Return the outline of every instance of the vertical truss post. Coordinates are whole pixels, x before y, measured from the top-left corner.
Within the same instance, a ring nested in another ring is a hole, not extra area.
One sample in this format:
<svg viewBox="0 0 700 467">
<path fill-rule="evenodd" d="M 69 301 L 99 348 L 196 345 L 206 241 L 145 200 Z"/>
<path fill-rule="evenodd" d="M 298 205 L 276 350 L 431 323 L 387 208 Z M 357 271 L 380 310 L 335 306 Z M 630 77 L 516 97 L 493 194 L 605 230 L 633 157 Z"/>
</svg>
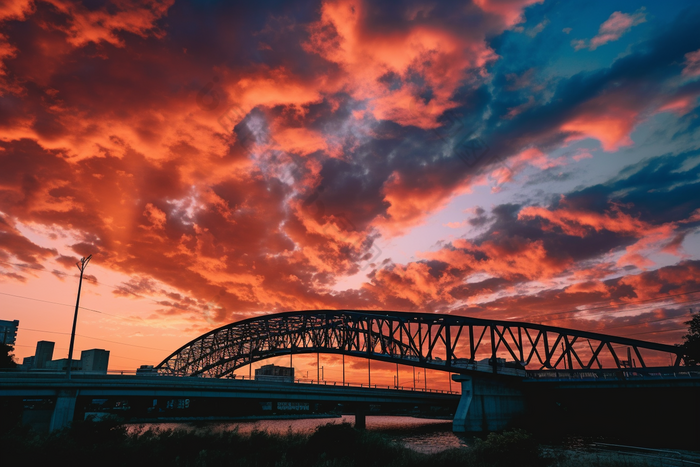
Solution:
<svg viewBox="0 0 700 467">
<path fill-rule="evenodd" d="M 520 362 L 518 363 L 522 364 L 524 361 L 524 349 L 522 335 L 522 326 L 518 326 L 518 332 L 519 348 Z"/>
<path fill-rule="evenodd" d="M 368 362 L 368 387 L 372 386 L 371 385 L 371 363 L 370 365 L 371 360 L 368 356 L 367 360 Z"/>
<path fill-rule="evenodd" d="M 452 348 L 451 333 L 449 323 L 445 327 L 446 352 L 446 365 L 448 368 L 452 366 Z"/>
<path fill-rule="evenodd" d="M 496 348 L 495 339 L 494 324 L 490 324 L 489 326 L 490 330 L 491 346 L 491 354 L 492 370 L 493 374 L 497 374 Z"/>
<path fill-rule="evenodd" d="M 473 326 L 471 323 L 469 326 L 469 333 L 470 353 L 470 362 L 474 363 L 475 359 L 475 352 L 474 339 Z"/>
</svg>

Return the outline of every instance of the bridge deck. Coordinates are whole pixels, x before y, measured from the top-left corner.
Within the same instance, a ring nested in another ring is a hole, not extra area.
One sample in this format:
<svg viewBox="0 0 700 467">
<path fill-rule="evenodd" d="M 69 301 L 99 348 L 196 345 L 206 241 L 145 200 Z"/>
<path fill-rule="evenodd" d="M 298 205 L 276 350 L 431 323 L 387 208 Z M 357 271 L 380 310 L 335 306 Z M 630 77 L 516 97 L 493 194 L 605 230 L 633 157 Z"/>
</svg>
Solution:
<svg viewBox="0 0 700 467">
<path fill-rule="evenodd" d="M 190 377 L 95 375 L 75 375 L 70 381 L 62 375 L 20 375 L 0 374 L 0 396 L 40 397 L 53 396 L 59 391 L 70 389 L 79 391 L 79 395 L 98 397 L 102 396 L 197 397 L 226 397 L 246 399 L 262 399 L 267 398 L 291 400 L 307 400 L 311 398 L 320 401 L 386 403 L 414 403 L 419 404 L 453 402 L 459 400 L 459 393 L 415 391 L 411 390 L 334 385 L 272 382 Z"/>
</svg>

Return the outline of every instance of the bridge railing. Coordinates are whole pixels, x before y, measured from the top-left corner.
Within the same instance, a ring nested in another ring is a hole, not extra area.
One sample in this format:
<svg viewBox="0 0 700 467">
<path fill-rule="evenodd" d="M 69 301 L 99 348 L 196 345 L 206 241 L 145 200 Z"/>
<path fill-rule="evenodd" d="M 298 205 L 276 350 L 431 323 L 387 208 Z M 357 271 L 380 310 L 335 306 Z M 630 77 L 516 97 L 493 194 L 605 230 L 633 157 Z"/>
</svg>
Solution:
<svg viewBox="0 0 700 467">
<path fill-rule="evenodd" d="M 632 368 L 628 369 L 594 370 L 579 370 L 569 371 L 555 370 L 527 371 L 526 381 L 588 381 L 655 380 L 700 379 L 700 367 L 663 367 L 661 368 Z"/>
<path fill-rule="evenodd" d="M 448 394 L 461 394 L 461 390 L 447 390 L 435 389 L 410 385 L 411 386 L 401 385 L 386 385 L 378 384 L 356 383 L 337 381 L 319 380 L 304 378 L 298 378 L 293 381 L 296 384 L 305 384 L 327 386 L 349 387 L 379 389 L 390 389 L 406 391 L 425 392 L 429 393 Z M 235 377 L 229 379 L 240 380 L 256 381 L 254 375 L 252 378 L 244 375 L 235 375 Z"/>
</svg>

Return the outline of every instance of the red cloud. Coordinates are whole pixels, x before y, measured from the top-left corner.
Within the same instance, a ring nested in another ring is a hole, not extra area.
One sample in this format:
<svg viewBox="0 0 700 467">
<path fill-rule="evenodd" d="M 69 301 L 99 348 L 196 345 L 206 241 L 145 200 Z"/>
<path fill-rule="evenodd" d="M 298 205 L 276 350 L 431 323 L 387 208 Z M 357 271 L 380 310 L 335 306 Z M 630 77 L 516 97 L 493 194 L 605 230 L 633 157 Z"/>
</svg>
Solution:
<svg viewBox="0 0 700 467">
<path fill-rule="evenodd" d="M 122 47 L 124 46 L 124 41 L 115 33 L 120 32 L 127 32 L 144 36 L 150 32 L 159 34 L 154 22 L 164 16 L 175 0 L 124 0 L 112 1 L 98 9 L 88 9 L 80 2 L 68 0 L 40 0 L 52 5 L 55 10 L 65 17 L 65 23 L 56 27 L 67 34 L 68 42 L 77 47 L 82 46 L 89 42 L 96 42 L 104 41 Z"/>
<path fill-rule="evenodd" d="M 3 21 L 11 19 L 15 19 L 24 20 L 25 14 L 31 11 L 33 0 L 9 0 L 0 4 L 0 21 Z"/>
</svg>

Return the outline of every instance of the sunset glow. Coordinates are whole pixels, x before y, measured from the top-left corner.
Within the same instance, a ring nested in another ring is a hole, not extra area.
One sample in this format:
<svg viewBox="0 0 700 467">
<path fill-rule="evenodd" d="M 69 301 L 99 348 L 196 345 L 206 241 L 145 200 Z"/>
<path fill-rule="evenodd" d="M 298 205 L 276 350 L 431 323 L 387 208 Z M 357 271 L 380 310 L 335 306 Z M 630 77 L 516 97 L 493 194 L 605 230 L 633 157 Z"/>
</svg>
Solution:
<svg viewBox="0 0 700 467">
<path fill-rule="evenodd" d="M 96 347 L 110 350 L 110 369 L 131 371 L 143 364 L 156 365 L 180 346 L 211 329 L 260 314 L 308 309 L 361 309 L 433 312 L 540 323 L 673 344 L 680 343 L 690 311 L 700 304 L 700 34 L 700 10 L 693 1 L 630 6 L 627 2 L 558 3 L 547 0 L 436 2 L 375 2 L 356 0 L 272 3 L 174 0 L 9 0 L 0 6 L 0 320 L 20 320 L 15 358 L 33 355 L 37 340 L 56 341 L 55 359 L 66 357 L 78 282 L 77 260 L 92 253 L 82 293 L 75 352 Z M 394 364 L 371 362 L 373 383 L 391 385 L 398 370 Z M 320 355 L 326 381 L 342 380 L 341 355 Z M 346 357 L 347 380 L 367 382 L 367 360 Z M 316 355 L 293 356 L 298 376 L 316 378 Z M 447 373 L 419 369 L 421 386 L 449 387 Z M 399 366 L 399 380 L 412 385 L 414 369 Z M 287 366 L 289 356 L 271 362 Z"/>
</svg>

